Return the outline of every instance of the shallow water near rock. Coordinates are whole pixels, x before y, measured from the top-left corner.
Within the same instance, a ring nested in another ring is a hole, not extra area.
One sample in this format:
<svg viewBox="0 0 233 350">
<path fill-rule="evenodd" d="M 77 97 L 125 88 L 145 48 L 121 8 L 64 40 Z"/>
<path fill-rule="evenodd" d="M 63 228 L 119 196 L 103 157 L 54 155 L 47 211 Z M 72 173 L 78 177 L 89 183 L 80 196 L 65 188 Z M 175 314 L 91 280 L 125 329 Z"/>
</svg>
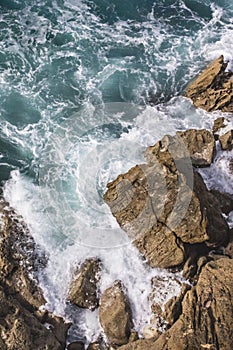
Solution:
<svg viewBox="0 0 233 350">
<path fill-rule="evenodd" d="M 0 1 L 1 50 L 0 69 L 1 117 L 0 122 L 1 180 L 6 180 L 4 191 L 7 200 L 21 214 L 28 225 L 36 242 L 44 248 L 48 256 L 48 266 L 39 277 L 50 310 L 77 321 L 71 339 L 89 342 L 97 339 L 100 329 L 96 312 L 79 310 L 66 304 L 66 298 L 72 273 L 78 263 L 89 257 L 99 257 L 103 263 L 103 272 L 100 289 L 104 291 L 117 279 L 121 279 L 127 288 L 132 305 L 135 328 L 140 332 L 151 316 L 147 299 L 150 292 L 150 281 L 153 276 L 160 276 L 165 281 L 158 290 L 158 299 L 162 304 L 171 296 L 179 292 L 181 277 L 162 270 L 153 270 L 148 267 L 125 234 L 118 226 L 102 198 L 107 183 L 136 164 L 144 161 L 143 154 L 146 147 L 154 143 L 166 134 L 189 128 L 211 128 L 215 118 L 222 116 L 219 112 L 211 113 L 195 109 L 189 100 L 180 96 L 190 80 L 213 59 L 222 54 L 229 63 L 229 69 L 233 67 L 232 47 L 233 1 L 184 1 L 166 0 L 156 4 L 150 0 L 130 2 L 95 0 Z M 210 187 L 220 187 L 232 193 L 231 184 L 226 182 L 231 151 L 223 154 L 219 153 L 213 166 L 205 172 Z"/>
</svg>

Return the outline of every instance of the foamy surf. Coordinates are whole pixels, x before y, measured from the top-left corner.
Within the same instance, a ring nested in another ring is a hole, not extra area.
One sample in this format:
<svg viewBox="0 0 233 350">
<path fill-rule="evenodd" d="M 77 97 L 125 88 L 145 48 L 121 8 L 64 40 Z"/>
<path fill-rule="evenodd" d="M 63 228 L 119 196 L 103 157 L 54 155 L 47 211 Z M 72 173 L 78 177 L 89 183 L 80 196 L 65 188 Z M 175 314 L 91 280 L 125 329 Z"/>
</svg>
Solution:
<svg viewBox="0 0 233 350">
<path fill-rule="evenodd" d="M 107 183 L 136 164 L 144 161 L 143 154 L 146 147 L 153 144 L 165 135 L 190 128 L 204 128 L 211 129 L 213 122 L 221 113 L 209 113 L 195 109 L 189 100 L 180 96 L 188 82 L 211 60 L 223 53 L 232 68 L 232 52 L 233 8 L 231 3 L 223 1 L 206 1 L 197 3 L 182 1 L 171 4 L 165 1 L 156 5 L 150 1 L 127 7 L 119 1 L 107 11 L 102 2 L 68 0 L 61 1 L 17 1 L 12 9 L 12 1 L 0 9 L 1 36 L 5 43 L 1 50 L 0 90 L 2 103 L 0 128 L 2 145 L 1 167 L 5 172 L 4 181 L 11 175 L 4 188 L 5 197 L 25 220 L 35 240 L 45 251 L 48 258 L 48 265 L 38 278 L 48 301 L 47 307 L 56 313 L 75 321 L 76 327 L 72 329 L 74 340 L 83 337 L 87 343 L 96 338 L 101 330 L 96 312 L 83 311 L 68 307 L 65 300 L 74 267 L 86 258 L 96 256 L 103 261 L 103 269 L 100 290 L 104 290 L 116 279 L 121 279 L 128 290 L 136 329 L 141 334 L 143 327 L 150 319 L 149 295 L 151 278 L 156 275 L 164 279 L 156 299 L 163 304 L 170 297 L 179 293 L 181 276 L 174 276 L 163 270 L 151 270 L 145 263 L 126 235 L 118 226 L 102 199 Z M 229 181 L 231 152 L 219 152 L 213 165 L 202 173 L 209 187 L 216 188 L 232 193 L 232 186 Z M 149 103 L 157 105 L 152 108 Z"/>
</svg>

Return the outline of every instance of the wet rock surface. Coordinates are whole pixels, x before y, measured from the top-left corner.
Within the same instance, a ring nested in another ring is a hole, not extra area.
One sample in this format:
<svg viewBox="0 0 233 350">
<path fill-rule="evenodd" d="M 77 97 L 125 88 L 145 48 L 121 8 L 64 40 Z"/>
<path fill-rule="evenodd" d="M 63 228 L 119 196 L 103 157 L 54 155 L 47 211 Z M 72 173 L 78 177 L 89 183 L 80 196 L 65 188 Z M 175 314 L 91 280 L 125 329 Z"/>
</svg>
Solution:
<svg viewBox="0 0 233 350">
<path fill-rule="evenodd" d="M 216 135 L 217 135 L 217 139 L 218 139 L 218 135 L 220 130 L 226 126 L 225 122 L 226 122 L 225 118 L 224 117 L 220 117 L 216 119 L 215 118 L 214 124 L 212 128 L 213 134 Z"/>
<path fill-rule="evenodd" d="M 213 134 L 209 131 L 204 129 L 200 130 L 193 129 L 189 129 L 189 130 L 182 132 L 177 133 L 183 140 L 187 148 L 191 158 L 193 166 L 199 167 L 203 167 L 208 166 L 212 163 L 214 156 L 216 152 L 215 142 Z"/>
<path fill-rule="evenodd" d="M 87 350 L 109 350 L 109 348 L 107 344 L 106 344 L 102 338 L 101 338 L 95 342 L 89 344 L 89 347 L 88 345 Z"/>
<path fill-rule="evenodd" d="M 204 266 L 201 272 L 196 286 L 187 292 L 182 303 L 182 314 L 178 320 L 167 332 L 162 335 L 154 345 L 154 349 L 181 349 L 192 348 L 199 349 L 204 348 L 223 349 L 232 349 L 233 345 L 233 283 L 231 275 L 233 271 L 232 259 L 223 258 L 216 261 L 210 262 Z"/>
<path fill-rule="evenodd" d="M 225 257 L 209 262 L 203 267 L 198 279 L 197 284 L 187 291 L 183 297 L 181 304 L 182 312 L 176 315 L 177 321 L 172 317 L 171 322 L 172 326 L 156 340 L 141 340 L 131 344 L 128 344 L 119 348 L 121 350 L 129 350 L 133 349 L 140 350 L 148 349 L 153 350 L 171 350 L 198 349 L 229 350 L 233 348 L 233 279 L 232 281 L 233 265 L 232 260 Z M 171 300 L 172 310 L 174 310 L 174 302 Z"/>
<path fill-rule="evenodd" d="M 146 150 L 145 155 L 147 163 L 135 166 L 126 173 L 121 175 L 114 181 L 108 184 L 108 188 L 104 198 L 120 225 L 127 233 L 151 266 L 168 267 L 184 263 L 183 276 L 192 282 L 182 286 L 180 294 L 167 301 L 163 310 L 159 304 L 153 302 L 153 292 L 151 296 L 152 310 L 156 316 L 166 324 L 166 330 L 161 334 L 150 323 L 145 331 L 144 337 L 149 339 L 139 339 L 118 348 L 122 350 L 176 350 L 197 349 L 228 350 L 233 349 L 233 282 L 232 278 L 233 266 L 232 230 L 230 231 L 223 214 L 227 214 L 233 210 L 232 195 L 214 190 L 208 190 L 201 176 L 195 168 L 210 165 L 215 154 L 215 143 L 214 138 L 209 131 L 197 130 L 190 130 L 186 132 L 179 132 L 174 137 L 166 136 L 160 141 Z M 181 211 L 179 206 L 177 212 L 173 213 L 177 197 L 185 211 Z M 174 220 L 179 213 L 183 215 L 181 220 Z M 152 289 L 156 287 L 157 280 L 152 281 Z M 174 222 L 169 219 L 172 214 Z M 187 161 L 189 153 L 191 161 Z"/>
<path fill-rule="evenodd" d="M 1 215 L 0 242 L 0 349 L 13 350 L 30 350 L 35 349 L 42 350 L 49 349 L 60 350 L 65 349 L 66 335 L 69 325 L 64 323 L 62 319 L 54 316 L 46 312 L 39 311 L 39 307 L 45 303 L 42 292 L 38 286 L 35 277 L 32 277 L 32 273 L 37 270 L 40 266 L 45 264 L 45 260 L 43 256 L 39 256 L 35 251 L 35 244 L 32 239 L 25 224 L 22 220 L 8 205 L 2 198 L 0 203 Z"/>
<path fill-rule="evenodd" d="M 76 341 L 78 342 L 74 342 L 68 345 L 67 350 L 85 350 L 84 344 L 82 342 Z"/>
<path fill-rule="evenodd" d="M 230 130 L 224 134 L 219 136 L 219 140 L 222 150 L 232 150 L 233 146 L 233 130 Z"/>
<path fill-rule="evenodd" d="M 135 166 L 126 173 L 121 175 L 114 181 L 108 184 L 108 189 L 104 196 L 105 200 L 119 224 L 126 232 L 152 267 L 166 267 L 177 266 L 185 261 L 185 245 L 205 242 L 209 246 L 216 247 L 227 244 L 229 239 L 228 226 L 222 214 L 220 205 L 217 199 L 206 187 L 199 173 L 194 170 L 192 165 L 203 164 L 208 165 L 212 158 L 215 151 L 214 137 L 204 130 L 190 130 L 190 132 L 178 133 L 173 137 L 167 135 L 153 146 L 148 148 L 145 153 L 147 163 Z M 206 153 L 200 149 L 208 150 Z M 190 146 L 194 140 L 194 144 Z"/>
<path fill-rule="evenodd" d="M 124 229 L 151 267 L 183 267 L 183 277 L 189 281 L 182 285 L 180 294 L 167 301 L 163 308 L 153 300 L 153 291 L 151 295 L 152 310 L 163 326 L 163 334 L 153 321 L 153 316 L 142 332 L 144 339 L 138 339 L 138 333 L 133 330 L 132 314 L 128 298 L 122 283 L 118 281 L 102 293 L 99 310 L 99 319 L 105 335 L 97 341 L 88 345 L 87 350 L 107 350 L 111 349 L 130 350 L 183 350 L 192 349 L 233 350 L 233 236 L 222 213 L 227 214 L 233 209 L 233 201 L 230 195 L 214 190 L 209 191 L 196 168 L 210 166 L 216 153 L 215 139 L 218 139 L 223 150 L 231 150 L 233 145 L 233 135 L 231 130 L 223 134 L 221 129 L 225 126 L 225 118 L 220 117 L 214 122 L 213 131 L 192 129 L 184 132 L 177 132 L 175 136 L 167 136 L 145 151 L 146 162 L 133 168 L 110 183 L 104 197 L 120 226 Z M 47 264 L 43 254 L 36 253 L 35 244 L 21 218 L 1 198 L 0 205 L 1 218 L 0 237 L 0 350 L 62 350 L 66 348 L 66 338 L 69 325 L 62 319 L 39 309 L 46 302 L 33 273 Z M 225 72 L 226 66 L 222 56 L 202 72 L 196 80 L 190 84 L 185 95 L 191 98 L 196 106 L 211 111 L 219 109 L 223 111 L 233 112 L 233 72 Z M 85 260 L 76 272 L 70 286 L 68 300 L 79 307 L 93 310 L 99 306 L 99 295 L 98 286 L 101 268 L 100 261 L 94 258 Z M 81 350 L 85 348 L 84 342 L 76 341 L 67 346 L 67 350 Z M 161 282 L 152 278 L 152 290 L 155 286 Z"/>
<path fill-rule="evenodd" d="M 224 112 L 233 112 L 233 73 L 230 71 L 226 71 L 227 65 L 224 61 L 224 57 L 222 55 L 210 64 L 207 68 L 203 70 L 195 80 L 189 84 L 185 92 L 185 96 L 191 98 L 195 106 L 210 111 L 220 110 Z"/>
<path fill-rule="evenodd" d="M 99 317 L 101 325 L 108 340 L 110 344 L 115 345 L 122 345 L 128 343 L 133 325 L 132 319 L 132 315 L 129 302 L 127 297 L 124 291 L 124 287 L 120 281 L 116 281 L 113 286 L 109 288 L 102 294 L 101 299 L 99 311 Z"/>
<path fill-rule="evenodd" d="M 93 310 L 98 307 L 99 303 L 98 292 L 98 283 L 100 279 L 101 264 L 99 259 L 90 258 L 86 260 L 78 269 L 71 283 L 68 296 L 68 300 L 74 304 L 82 308 L 87 308 Z"/>
</svg>

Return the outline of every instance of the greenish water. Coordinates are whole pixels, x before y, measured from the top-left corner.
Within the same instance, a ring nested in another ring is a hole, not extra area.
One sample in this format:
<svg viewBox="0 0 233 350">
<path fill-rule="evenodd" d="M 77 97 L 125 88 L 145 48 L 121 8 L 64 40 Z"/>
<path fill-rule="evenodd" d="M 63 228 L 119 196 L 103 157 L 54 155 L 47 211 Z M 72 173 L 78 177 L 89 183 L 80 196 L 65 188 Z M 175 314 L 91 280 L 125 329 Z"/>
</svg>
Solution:
<svg viewBox="0 0 233 350">
<path fill-rule="evenodd" d="M 191 102 L 181 96 L 189 81 L 206 65 L 221 54 L 229 61 L 229 68 L 233 67 L 233 1 L 165 0 L 92 0 L 0 0 L 0 180 L 5 182 L 5 195 L 10 202 L 25 219 L 37 243 L 47 251 L 49 258 L 48 269 L 39 277 L 48 298 L 48 307 L 58 313 L 75 318 L 75 312 L 66 309 L 65 297 L 72 267 L 87 256 L 97 255 L 105 262 L 102 290 L 114 280 L 121 277 L 131 293 L 136 325 L 138 331 L 148 317 L 147 294 L 141 292 L 151 277 L 151 273 L 131 246 L 113 251 L 109 249 L 129 244 L 123 232 L 119 229 L 102 200 L 102 195 L 108 181 L 143 159 L 143 152 L 146 146 L 153 143 L 165 134 L 190 127 L 210 127 L 215 116 L 194 109 Z M 73 338 L 89 341 L 100 331 L 96 315 L 78 312 L 78 328 L 73 331 Z"/>
</svg>

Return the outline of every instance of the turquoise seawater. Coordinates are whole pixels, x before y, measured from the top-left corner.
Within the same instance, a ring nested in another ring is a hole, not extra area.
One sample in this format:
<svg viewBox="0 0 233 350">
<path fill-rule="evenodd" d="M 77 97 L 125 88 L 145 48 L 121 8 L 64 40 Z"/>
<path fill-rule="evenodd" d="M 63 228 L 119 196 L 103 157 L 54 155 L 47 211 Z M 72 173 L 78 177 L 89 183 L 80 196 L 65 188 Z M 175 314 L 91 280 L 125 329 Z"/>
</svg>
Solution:
<svg viewBox="0 0 233 350">
<path fill-rule="evenodd" d="M 102 198 L 107 182 L 143 159 L 145 147 L 153 143 L 165 134 L 192 127 L 210 127 L 216 115 L 196 110 L 190 101 L 182 96 L 189 81 L 212 60 L 223 54 L 229 65 L 229 70 L 233 65 L 233 1 L 182 0 L 0 0 L 0 179 L 4 184 L 5 196 L 26 221 L 36 241 L 46 252 L 49 259 L 48 267 L 39 278 L 48 299 L 48 306 L 51 310 L 76 320 L 76 327 L 71 335 L 71 339 L 94 340 L 100 331 L 97 314 L 70 309 L 65 300 L 69 281 L 73 267 L 86 257 L 99 256 L 104 263 L 101 291 L 119 277 L 128 288 L 133 308 L 136 329 L 140 332 L 149 316 L 147 301 L 151 276 L 156 273 L 145 266 L 123 232 L 117 226 Z M 171 287 L 168 281 L 171 276 L 166 278 L 169 296 L 177 291 L 175 284 Z"/>
<path fill-rule="evenodd" d="M 7 179 L 12 169 L 17 168 L 28 173 L 33 172 L 32 161 L 36 158 L 32 148 L 39 147 L 38 143 L 32 141 L 31 131 L 41 132 L 41 139 L 46 142 L 49 123 L 59 123 L 80 108 L 87 101 L 94 105 L 106 102 L 129 102 L 139 104 L 145 104 L 151 101 L 157 104 L 168 100 L 173 96 L 181 94 L 190 79 L 213 58 L 217 57 L 220 53 L 225 53 L 227 59 L 232 60 L 232 29 L 233 1 L 220 1 L 167 0 L 156 1 L 150 0 L 118 1 L 108 0 L 82 1 L 78 0 L 50 1 L 0 0 L 0 85 L 1 107 L 1 179 Z"/>
</svg>

